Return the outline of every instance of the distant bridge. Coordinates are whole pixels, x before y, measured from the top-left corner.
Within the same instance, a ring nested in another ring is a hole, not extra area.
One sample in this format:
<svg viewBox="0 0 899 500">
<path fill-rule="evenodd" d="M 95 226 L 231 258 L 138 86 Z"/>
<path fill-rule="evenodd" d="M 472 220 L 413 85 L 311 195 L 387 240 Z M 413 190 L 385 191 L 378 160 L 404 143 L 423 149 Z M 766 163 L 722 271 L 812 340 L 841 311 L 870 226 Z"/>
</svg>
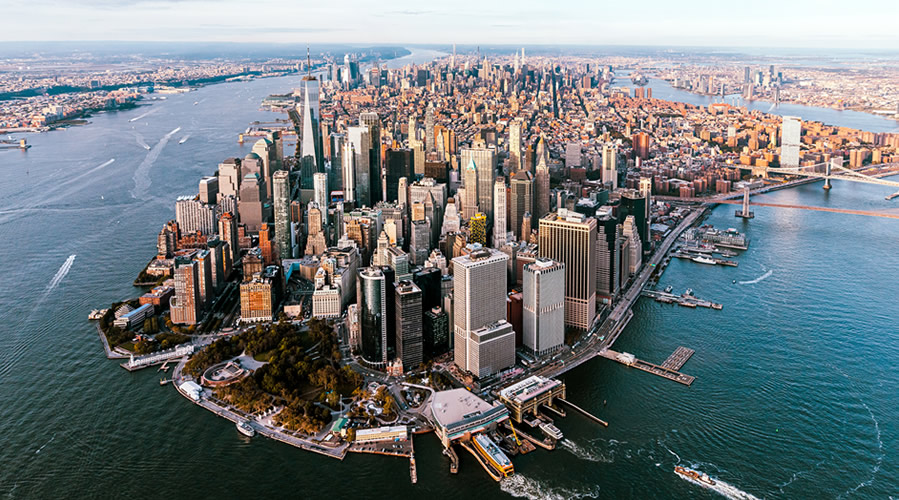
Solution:
<svg viewBox="0 0 899 500">
<path fill-rule="evenodd" d="M 796 205 L 772 203 L 763 203 L 750 201 L 749 205 L 753 206 L 798 209 L 858 215 L 880 217 L 894 219 L 899 219 L 899 214 L 894 214 L 881 212 L 834 208 L 815 206 Z M 692 198 L 664 197 L 659 196 L 652 199 L 664 199 L 670 201 L 679 201 L 718 204 L 723 204 L 742 205 L 744 201 L 729 199 Z"/>
<path fill-rule="evenodd" d="M 831 180 L 843 180 L 862 183 L 882 185 L 897 188 L 897 192 L 886 197 L 888 200 L 899 196 L 899 182 L 885 180 L 874 176 L 869 176 L 843 166 L 843 157 L 833 157 L 830 162 L 819 163 L 815 165 L 792 168 L 772 168 L 768 167 L 763 170 L 767 174 L 780 174 L 825 179 L 824 189 L 831 189 Z M 881 164 L 880 167 L 895 167 L 898 163 Z"/>
</svg>

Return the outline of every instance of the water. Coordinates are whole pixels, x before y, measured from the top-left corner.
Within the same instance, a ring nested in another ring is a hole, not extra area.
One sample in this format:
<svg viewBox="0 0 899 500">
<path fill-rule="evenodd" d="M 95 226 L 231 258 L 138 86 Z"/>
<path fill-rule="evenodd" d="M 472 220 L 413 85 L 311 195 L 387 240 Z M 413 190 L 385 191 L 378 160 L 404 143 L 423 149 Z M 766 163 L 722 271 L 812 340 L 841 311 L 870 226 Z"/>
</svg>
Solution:
<svg viewBox="0 0 899 500">
<path fill-rule="evenodd" d="M 295 77 L 211 86 L 131 111 L 97 115 L 88 126 L 29 136 L 30 151 L 0 151 L 0 386 L 0 497 L 9 498 L 124 496 L 136 498 L 288 495 L 296 491 L 309 498 L 338 498 L 360 494 L 374 498 L 420 496 L 467 499 L 506 494 L 534 498 L 718 498 L 717 494 L 676 477 L 674 464 L 693 465 L 741 491 L 764 498 L 825 497 L 885 498 L 898 492 L 896 448 L 899 439 L 896 310 L 899 229 L 894 221 L 837 214 L 756 208 L 756 218 L 746 223 L 732 217 L 733 206 L 714 211 L 713 224 L 749 231 L 753 247 L 738 257 L 739 268 L 721 268 L 674 260 L 661 282 L 725 304 L 724 311 L 688 310 L 641 299 L 636 317 L 615 347 L 660 363 L 680 344 L 697 350 L 682 371 L 698 377 L 690 388 L 598 358 L 564 376 L 571 399 L 612 424 L 606 429 L 575 415 L 556 421 L 569 442 L 551 453 L 540 450 L 514 460 L 519 475 L 497 486 L 468 455 L 462 455 L 460 475 L 453 477 L 433 435 L 415 439 L 420 484 L 410 485 L 407 460 L 353 454 L 341 463 L 263 438 L 244 439 L 229 422 L 191 404 L 169 387 L 158 387 L 159 374 L 151 369 L 129 374 L 104 357 L 94 327 L 85 320 L 90 310 L 139 293 L 129 283 L 154 252 L 156 232 L 171 216 L 176 195 L 194 193 L 200 176 L 212 173 L 224 157 L 247 154 L 253 144 L 238 145 L 237 134 L 251 122 L 276 116 L 257 109 L 264 96 L 296 86 Z M 772 202 L 872 209 L 895 206 L 883 200 L 885 188 L 837 182 L 831 194 L 814 185 L 764 196 Z"/>
<path fill-rule="evenodd" d="M 874 132 L 899 132 L 899 121 L 859 111 L 841 110 L 790 103 L 781 103 L 776 106 L 771 102 L 758 100 L 744 101 L 741 95 L 728 95 L 723 99 L 719 96 L 712 96 L 697 94 L 673 87 L 667 81 L 651 77 L 646 87 L 652 89 L 653 98 L 682 102 L 700 106 L 706 106 L 715 102 L 723 102 L 737 106 L 745 106 L 749 109 L 782 116 L 797 116 L 806 121 L 817 121 L 830 125 L 847 127 Z M 612 87 L 625 87 L 631 90 L 634 86 L 630 79 L 630 71 L 618 71 Z"/>
</svg>

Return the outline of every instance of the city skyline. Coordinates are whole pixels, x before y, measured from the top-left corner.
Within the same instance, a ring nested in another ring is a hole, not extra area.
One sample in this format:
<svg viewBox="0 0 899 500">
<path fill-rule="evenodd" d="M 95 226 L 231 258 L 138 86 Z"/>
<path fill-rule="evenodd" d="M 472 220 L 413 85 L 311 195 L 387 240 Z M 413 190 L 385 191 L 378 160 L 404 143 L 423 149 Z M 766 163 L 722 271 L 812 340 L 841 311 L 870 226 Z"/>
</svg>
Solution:
<svg viewBox="0 0 899 500">
<path fill-rule="evenodd" d="M 0 42 L 61 40 L 72 41 L 118 40 L 127 41 L 179 41 L 284 43 L 439 44 L 637 45 L 654 46 L 859 48 L 880 49 L 899 46 L 899 34 L 870 22 L 872 13 L 885 18 L 899 14 L 896 4 L 877 0 L 866 0 L 847 9 L 822 9 L 820 4 L 809 1 L 782 3 L 766 0 L 754 4 L 736 16 L 708 0 L 693 3 L 690 7 L 653 0 L 642 3 L 638 17 L 629 5 L 570 2 L 563 7 L 549 6 L 542 2 L 529 1 L 516 4 L 514 9 L 502 5 L 490 8 L 468 0 L 450 7 L 426 7 L 407 1 L 393 3 L 389 8 L 356 0 L 342 2 L 340 10 L 353 15 L 335 15 L 332 4 L 289 6 L 266 0 L 249 9 L 242 3 L 230 1 L 211 3 L 204 0 L 130 0 L 122 3 L 108 0 L 79 0 L 71 2 L 43 0 L 33 3 L 8 6 L 6 19 L 16 19 L 17 23 L 2 27 Z M 296 24 L 271 21 L 272 8 L 278 10 L 280 19 L 300 19 Z M 847 25 L 860 28 L 846 33 Z M 34 9 L 41 9 L 41 17 L 34 16 Z M 379 29 L 371 30 L 371 22 L 378 23 Z M 543 23 L 536 30 L 533 19 Z"/>
</svg>

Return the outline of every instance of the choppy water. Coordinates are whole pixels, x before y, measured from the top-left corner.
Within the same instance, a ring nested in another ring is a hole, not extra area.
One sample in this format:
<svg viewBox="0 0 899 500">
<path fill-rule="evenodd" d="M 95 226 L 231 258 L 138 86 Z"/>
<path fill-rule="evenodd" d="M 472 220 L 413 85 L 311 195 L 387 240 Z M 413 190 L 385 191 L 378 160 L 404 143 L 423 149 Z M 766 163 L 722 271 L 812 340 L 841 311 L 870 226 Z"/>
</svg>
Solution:
<svg viewBox="0 0 899 500">
<path fill-rule="evenodd" d="M 0 496 L 7 498 L 114 497 L 147 498 L 301 496 L 312 498 L 426 496 L 467 499 L 509 495 L 531 498 L 716 498 L 719 494 L 681 479 L 672 472 L 675 463 L 700 468 L 738 491 L 764 498 L 884 498 L 899 492 L 897 449 L 899 393 L 899 342 L 895 328 L 899 290 L 899 227 L 894 221 L 835 214 L 755 208 L 756 218 L 748 223 L 732 218 L 733 206 L 714 211 L 712 223 L 750 232 L 752 248 L 738 257 L 739 268 L 721 268 L 674 260 L 661 282 L 725 304 L 724 311 L 689 310 L 643 300 L 616 348 L 659 363 L 681 344 L 697 351 L 682 370 L 698 378 L 689 388 L 599 358 L 565 375 L 570 399 L 612 423 L 604 429 L 576 415 L 557 421 L 567 440 L 554 452 L 539 451 L 515 459 L 518 476 L 495 485 L 469 456 L 462 455 L 460 475 L 452 476 L 433 436 L 415 439 L 420 484 L 410 485 L 407 460 L 353 454 L 342 463 L 261 438 L 243 439 L 231 424 L 185 401 L 171 387 L 159 388 L 155 370 L 129 374 L 105 358 L 87 312 L 138 292 L 129 284 L 155 250 L 155 235 L 162 223 L 172 217 L 174 196 L 196 192 L 196 182 L 226 157 L 249 153 L 252 144 L 238 145 L 236 136 L 249 122 L 274 116 L 256 109 L 264 95 L 289 89 L 294 81 L 286 78 L 212 86 L 132 111 L 95 116 L 91 125 L 29 137 L 31 151 L 0 151 L 0 399 Z M 881 187 L 838 183 L 830 194 L 813 185 L 766 195 L 771 201 L 875 210 L 890 206 Z"/>
</svg>

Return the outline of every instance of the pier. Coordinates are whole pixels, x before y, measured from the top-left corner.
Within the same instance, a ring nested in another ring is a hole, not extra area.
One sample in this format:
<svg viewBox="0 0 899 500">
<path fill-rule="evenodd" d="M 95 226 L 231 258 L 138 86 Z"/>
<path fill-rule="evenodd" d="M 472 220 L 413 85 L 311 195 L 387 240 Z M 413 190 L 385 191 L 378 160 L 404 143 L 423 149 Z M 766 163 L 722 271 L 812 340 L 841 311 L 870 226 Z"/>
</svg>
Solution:
<svg viewBox="0 0 899 500">
<path fill-rule="evenodd" d="M 666 292 L 654 290 L 644 290 L 642 293 L 643 296 L 655 299 L 657 302 L 666 303 L 675 303 L 682 306 L 691 308 L 702 307 L 718 310 L 722 310 L 724 305 L 710 301 L 701 299 L 694 296 L 685 294 L 680 296 Z"/>
<path fill-rule="evenodd" d="M 447 456 L 450 460 L 450 474 L 457 474 L 459 469 L 459 458 L 457 454 L 451 444 L 449 447 L 444 449 L 443 454 Z"/>
<path fill-rule="evenodd" d="M 520 429 L 516 430 L 513 429 L 510 422 L 507 421 L 503 423 L 507 429 L 512 430 L 516 433 L 516 435 L 536 445 L 548 450 L 552 450 L 556 447 L 554 443 L 550 444 L 545 441 L 546 440 L 541 441 Z"/>
<path fill-rule="evenodd" d="M 557 400 L 567 405 L 571 408 L 594 421 L 604 426 L 604 427 L 608 427 L 608 423 L 599 418 L 595 416 L 571 402 L 561 398 L 558 398 Z"/>
<path fill-rule="evenodd" d="M 621 353 L 608 349 L 606 349 L 599 354 L 606 358 L 646 372 L 651 373 L 676 382 L 689 386 L 693 383 L 695 377 L 681 373 L 676 369 L 672 369 L 662 365 L 659 365 L 635 358 L 632 354 L 626 353 Z M 673 366 L 680 362 L 678 368 L 684 364 L 688 358 L 694 354 L 692 350 L 681 347 L 667 359 L 665 363 L 669 363 Z"/>
<path fill-rule="evenodd" d="M 738 267 L 738 262 L 730 260 L 713 257 L 709 257 L 696 253 L 694 254 L 681 251 L 677 251 L 671 255 L 676 258 L 692 260 L 698 257 L 706 258 L 713 261 L 714 265 L 721 265 L 733 267 Z"/>
</svg>

